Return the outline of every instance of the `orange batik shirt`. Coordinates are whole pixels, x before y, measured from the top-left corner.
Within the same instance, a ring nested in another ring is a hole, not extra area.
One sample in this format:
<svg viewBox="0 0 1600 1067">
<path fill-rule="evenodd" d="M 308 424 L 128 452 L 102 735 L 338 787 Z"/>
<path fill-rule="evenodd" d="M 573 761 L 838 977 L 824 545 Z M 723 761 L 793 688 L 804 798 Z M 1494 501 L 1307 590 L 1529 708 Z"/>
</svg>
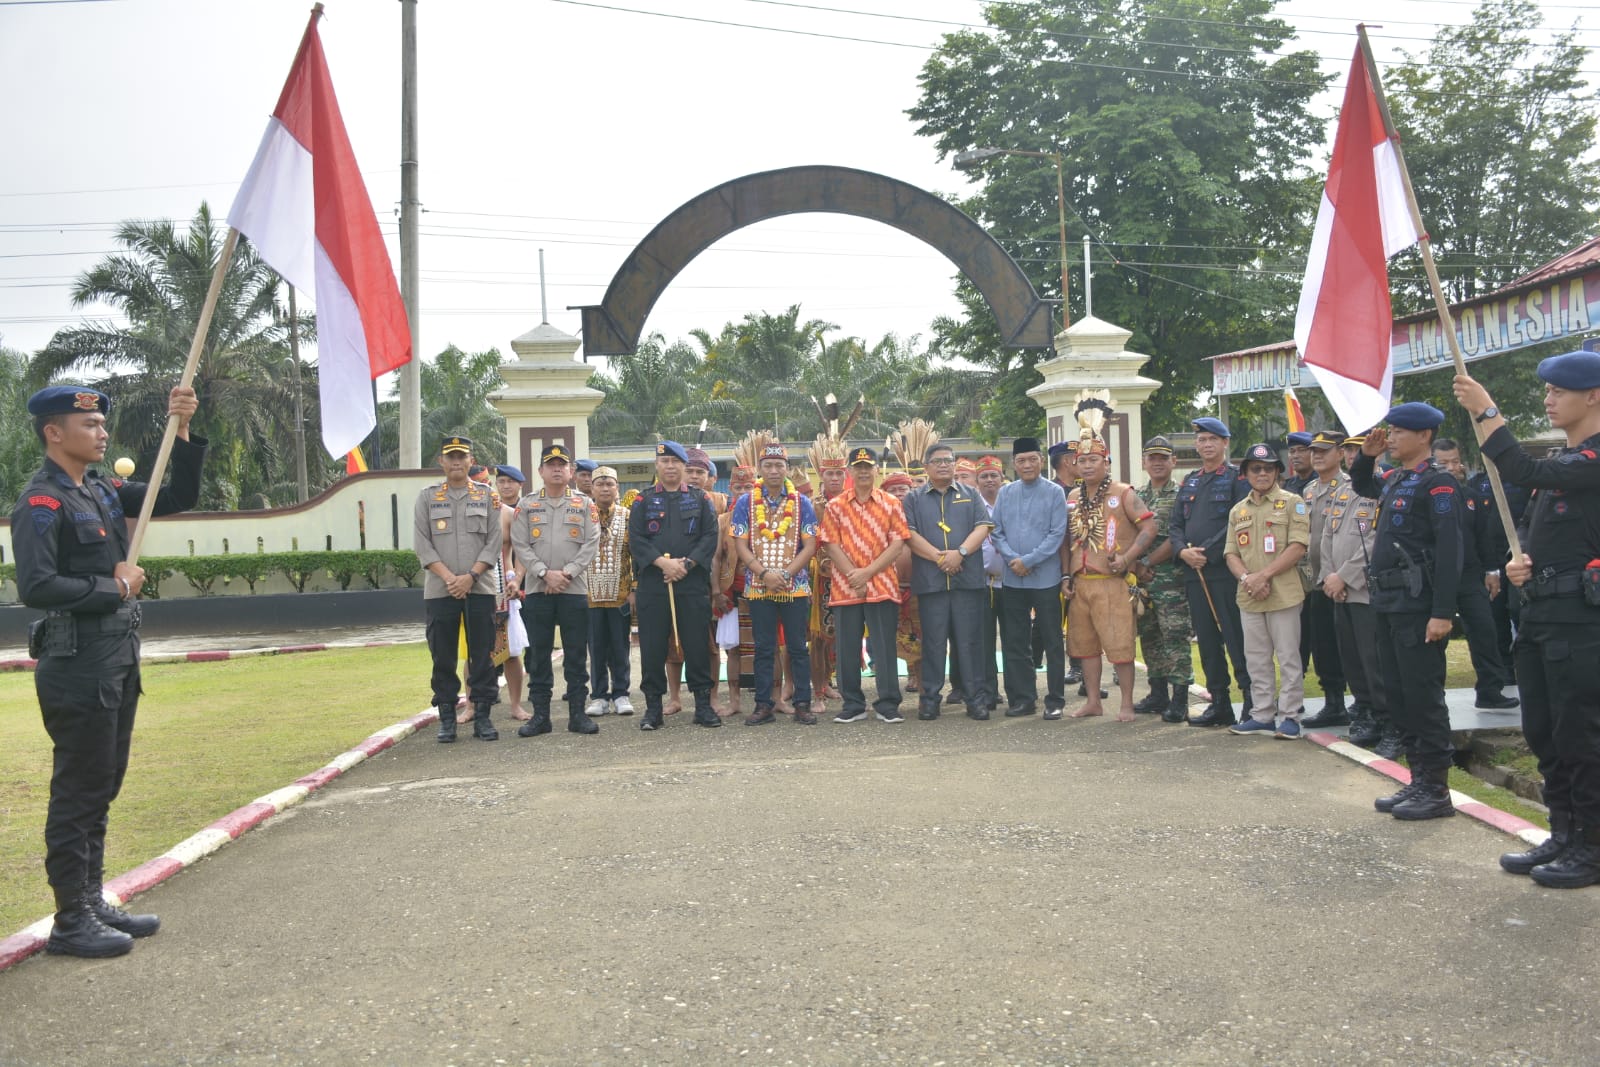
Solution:
<svg viewBox="0 0 1600 1067">
<path fill-rule="evenodd" d="M 860 501 L 852 488 L 828 501 L 823 517 L 820 540 L 824 544 L 837 545 L 856 568 L 870 565 L 892 542 L 906 542 L 910 536 L 900 501 L 882 489 L 874 489 L 865 502 Z M 830 604 L 834 606 L 888 601 L 899 603 L 901 593 L 896 568 L 891 564 L 873 577 L 868 584 L 865 596 L 857 596 L 849 583 L 836 574 L 831 582 Z"/>
</svg>

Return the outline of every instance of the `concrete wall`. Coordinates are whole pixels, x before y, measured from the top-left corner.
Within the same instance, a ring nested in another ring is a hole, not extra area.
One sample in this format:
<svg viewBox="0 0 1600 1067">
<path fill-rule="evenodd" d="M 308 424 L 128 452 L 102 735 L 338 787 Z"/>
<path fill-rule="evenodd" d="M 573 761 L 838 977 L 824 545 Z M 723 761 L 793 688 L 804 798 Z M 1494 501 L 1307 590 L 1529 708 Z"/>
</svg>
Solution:
<svg viewBox="0 0 1600 1067">
<path fill-rule="evenodd" d="M 350 476 L 301 505 L 269 510 L 226 512 L 191 512 L 152 520 L 142 551 L 147 556 L 221 555 L 227 553 L 411 548 L 412 508 L 421 489 L 442 479 L 442 472 L 434 469 L 415 471 L 374 471 Z M 9 519 L 0 519 L 0 562 L 14 562 Z M 163 598 L 192 595 L 192 591 L 181 575 L 164 580 Z M 262 592 L 287 592 L 290 588 L 286 579 L 276 577 L 257 587 Z M 0 589 L 0 602 L 16 602 L 16 588 L 10 582 Z M 336 583 L 315 583 L 311 588 L 337 588 Z"/>
</svg>

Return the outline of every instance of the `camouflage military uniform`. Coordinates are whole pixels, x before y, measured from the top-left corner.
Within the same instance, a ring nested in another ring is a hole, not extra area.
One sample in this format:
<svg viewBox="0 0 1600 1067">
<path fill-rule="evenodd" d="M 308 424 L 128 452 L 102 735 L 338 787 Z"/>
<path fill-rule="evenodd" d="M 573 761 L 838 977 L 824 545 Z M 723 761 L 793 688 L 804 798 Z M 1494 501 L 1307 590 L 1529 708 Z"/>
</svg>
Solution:
<svg viewBox="0 0 1600 1067">
<path fill-rule="evenodd" d="M 1183 576 L 1177 569 L 1179 564 L 1174 560 L 1153 568 L 1156 576 L 1147 587 L 1152 603 L 1138 619 L 1138 630 L 1142 652 L 1151 682 L 1162 681 L 1187 687 L 1193 680 L 1191 650 L 1193 630 Z M 1154 546 L 1165 544 L 1169 535 L 1169 526 L 1179 487 L 1179 479 L 1170 479 L 1164 490 L 1156 491 L 1149 481 L 1137 489 L 1137 494 L 1156 515 L 1158 533 Z"/>
</svg>

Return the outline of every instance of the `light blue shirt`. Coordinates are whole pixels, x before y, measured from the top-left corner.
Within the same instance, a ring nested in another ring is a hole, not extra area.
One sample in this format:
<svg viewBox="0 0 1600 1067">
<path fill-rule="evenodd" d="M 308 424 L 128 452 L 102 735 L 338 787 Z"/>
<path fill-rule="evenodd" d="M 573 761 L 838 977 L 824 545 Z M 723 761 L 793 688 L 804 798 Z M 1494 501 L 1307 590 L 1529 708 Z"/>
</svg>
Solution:
<svg viewBox="0 0 1600 1067">
<path fill-rule="evenodd" d="M 1058 552 L 1067 530 L 1068 516 L 1065 493 L 1059 484 L 1042 476 L 1031 482 L 1019 480 L 1001 487 L 993 512 L 995 525 L 992 538 L 1003 563 L 1002 584 L 1005 588 L 1034 589 L 1053 588 L 1059 585 L 1062 577 Z M 1024 577 L 1017 576 L 1010 568 L 1010 562 L 1019 558 L 1030 572 Z"/>
</svg>

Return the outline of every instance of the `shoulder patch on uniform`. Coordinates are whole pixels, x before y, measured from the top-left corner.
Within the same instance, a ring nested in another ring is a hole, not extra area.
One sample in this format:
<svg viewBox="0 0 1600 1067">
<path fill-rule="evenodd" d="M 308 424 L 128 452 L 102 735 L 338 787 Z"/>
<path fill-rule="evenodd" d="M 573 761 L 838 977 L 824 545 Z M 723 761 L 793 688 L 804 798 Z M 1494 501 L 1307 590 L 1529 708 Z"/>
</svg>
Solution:
<svg viewBox="0 0 1600 1067">
<path fill-rule="evenodd" d="M 42 494 L 30 496 L 29 501 L 30 506 L 36 508 L 40 507 L 47 508 L 53 511 L 61 508 L 62 504 L 57 498 Z"/>
<path fill-rule="evenodd" d="M 1454 492 L 1454 486 L 1440 485 L 1429 490 L 1430 494 L 1433 498 L 1435 511 L 1439 514 L 1448 514 L 1453 510 Z"/>
<path fill-rule="evenodd" d="M 1307 514 L 1307 507 L 1305 503 L 1301 502 L 1295 504 L 1295 512 L 1302 515 Z"/>
</svg>

